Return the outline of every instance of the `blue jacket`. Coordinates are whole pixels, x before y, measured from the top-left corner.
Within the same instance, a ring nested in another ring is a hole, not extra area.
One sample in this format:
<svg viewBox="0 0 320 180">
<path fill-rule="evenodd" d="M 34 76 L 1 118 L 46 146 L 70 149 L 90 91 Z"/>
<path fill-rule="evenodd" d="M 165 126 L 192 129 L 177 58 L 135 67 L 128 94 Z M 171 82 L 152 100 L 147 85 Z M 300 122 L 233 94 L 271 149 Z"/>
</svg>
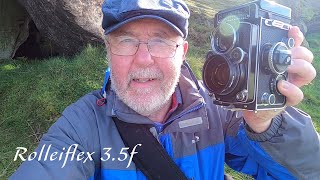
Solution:
<svg viewBox="0 0 320 180">
<path fill-rule="evenodd" d="M 251 175 L 257 179 L 320 179 L 320 143 L 319 136 L 314 128 L 309 115 L 293 107 L 289 107 L 273 120 L 269 129 L 265 132 L 258 134 L 254 133 L 246 126 L 240 113 L 230 111 L 213 104 L 212 100 L 201 83 L 194 79 L 192 73 L 187 67 L 183 66 L 179 84 L 176 90 L 177 99 L 180 104 L 164 125 L 156 125 L 151 120 L 136 113 L 119 100 L 112 90 L 107 92 L 106 104 L 102 106 L 96 105 L 97 100 L 103 98 L 99 91 L 95 91 L 86 95 L 66 109 L 59 120 L 51 126 L 47 133 L 43 135 L 42 139 L 30 160 L 26 160 L 9 179 L 89 179 L 106 179 L 110 180 L 119 179 L 142 180 L 146 179 L 142 172 L 137 169 L 131 159 L 111 117 L 115 116 L 126 122 L 142 124 L 149 124 L 153 126 L 150 130 L 188 178 L 198 180 L 224 179 L 224 162 L 236 170 Z M 51 161 L 49 156 L 56 152 Z"/>
</svg>

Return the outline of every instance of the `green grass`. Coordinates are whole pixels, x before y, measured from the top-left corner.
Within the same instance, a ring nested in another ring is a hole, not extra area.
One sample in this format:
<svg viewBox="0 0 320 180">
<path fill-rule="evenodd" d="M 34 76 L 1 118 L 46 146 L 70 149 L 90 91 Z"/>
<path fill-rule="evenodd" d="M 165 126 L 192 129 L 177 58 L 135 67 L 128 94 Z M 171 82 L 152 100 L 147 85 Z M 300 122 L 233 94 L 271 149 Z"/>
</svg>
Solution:
<svg viewBox="0 0 320 180">
<path fill-rule="evenodd" d="M 320 132 L 320 92 L 319 94 L 320 88 L 320 78 L 319 74 L 320 70 L 320 33 L 314 33 L 316 34 L 311 34 L 306 37 L 307 41 L 309 42 L 310 48 L 314 55 L 313 65 L 316 69 L 318 73 L 317 77 L 313 80 L 311 84 L 302 88 L 305 96 L 303 101 L 298 107 L 305 111 L 306 112 L 311 115 L 317 131 Z"/>
<path fill-rule="evenodd" d="M 21 163 L 20 161 L 12 162 L 16 151 L 16 147 L 24 147 L 33 150 L 41 136 L 60 115 L 63 110 L 70 104 L 85 94 L 95 89 L 99 89 L 102 84 L 104 71 L 106 66 L 105 53 L 103 47 L 96 47 L 88 46 L 83 52 L 73 58 L 69 59 L 63 57 L 40 60 L 31 60 L 21 59 L 0 61 L 0 68 L 0 155 L 0 179 L 7 179 Z M 187 56 L 188 61 L 198 78 L 200 79 L 202 66 L 206 53 L 210 49 L 209 36 L 211 31 L 213 31 L 213 14 L 225 7 L 236 5 L 234 1 L 228 0 L 224 1 L 198 0 L 187 0 L 193 13 L 190 20 L 189 43 L 189 52 Z M 305 98 L 303 102 L 299 107 L 311 115 L 313 119 L 318 132 L 320 132 L 320 79 L 318 76 L 310 85 L 303 88 L 305 94 Z M 312 50 L 315 56 L 314 65 L 319 72 L 320 68 L 320 34 L 312 34 L 307 37 Z M 235 172 L 227 167 L 226 172 L 231 174 L 236 179 L 252 179 L 249 177 Z M 247 2 L 243 0 L 236 3 Z"/>
<path fill-rule="evenodd" d="M 25 147 L 32 151 L 41 137 L 41 136 L 60 115 L 63 110 L 67 106 L 85 94 L 93 90 L 101 87 L 102 79 L 106 65 L 105 53 L 102 47 L 99 48 L 88 46 L 81 54 L 72 59 L 60 58 L 54 58 L 46 60 L 27 60 L 23 59 L 2 61 L 0 64 L 0 107 L 1 111 L 0 118 L 0 179 L 5 179 L 15 171 L 20 162 L 13 162 L 13 159 L 16 147 Z"/>
</svg>

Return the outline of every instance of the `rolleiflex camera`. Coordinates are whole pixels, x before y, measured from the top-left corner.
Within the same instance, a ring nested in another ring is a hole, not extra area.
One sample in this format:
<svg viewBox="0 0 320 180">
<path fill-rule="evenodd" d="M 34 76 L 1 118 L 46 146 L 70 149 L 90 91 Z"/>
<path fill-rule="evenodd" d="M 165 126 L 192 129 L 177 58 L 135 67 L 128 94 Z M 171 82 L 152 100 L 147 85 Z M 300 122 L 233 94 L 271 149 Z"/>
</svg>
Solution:
<svg viewBox="0 0 320 180">
<path fill-rule="evenodd" d="M 207 88 L 214 96 L 214 103 L 220 105 L 225 106 L 229 109 L 244 109 L 251 110 L 274 109 L 283 108 L 286 103 L 286 98 L 277 90 L 277 84 L 279 80 L 286 80 L 288 76 L 287 68 L 291 63 L 291 52 L 289 49 L 294 46 L 294 40 L 288 37 L 288 30 L 290 29 L 291 9 L 273 2 L 264 0 L 255 1 L 236 7 L 220 11 L 215 16 L 215 30 L 212 34 L 211 41 L 212 50 L 208 52 L 204 65 L 202 74 L 204 83 Z"/>
</svg>

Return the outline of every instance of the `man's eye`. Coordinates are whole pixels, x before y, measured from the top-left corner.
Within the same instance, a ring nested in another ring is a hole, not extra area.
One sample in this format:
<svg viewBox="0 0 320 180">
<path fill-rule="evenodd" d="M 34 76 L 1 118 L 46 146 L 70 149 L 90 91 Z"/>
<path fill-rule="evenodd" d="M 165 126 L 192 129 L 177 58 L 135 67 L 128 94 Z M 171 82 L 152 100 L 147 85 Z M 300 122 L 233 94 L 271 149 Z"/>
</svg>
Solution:
<svg viewBox="0 0 320 180">
<path fill-rule="evenodd" d="M 137 41 L 133 38 L 119 38 L 118 41 L 120 43 L 130 43 L 135 42 Z"/>
<path fill-rule="evenodd" d="M 157 39 L 153 39 L 151 40 L 154 44 L 165 45 L 169 45 L 169 46 L 173 45 L 173 41 L 172 43 L 170 40 L 158 38 Z"/>
<path fill-rule="evenodd" d="M 166 43 L 166 40 L 162 39 L 152 39 L 153 42 L 158 43 Z"/>
<path fill-rule="evenodd" d="M 124 39 L 119 42 L 134 42 L 134 40 L 132 39 Z"/>
</svg>

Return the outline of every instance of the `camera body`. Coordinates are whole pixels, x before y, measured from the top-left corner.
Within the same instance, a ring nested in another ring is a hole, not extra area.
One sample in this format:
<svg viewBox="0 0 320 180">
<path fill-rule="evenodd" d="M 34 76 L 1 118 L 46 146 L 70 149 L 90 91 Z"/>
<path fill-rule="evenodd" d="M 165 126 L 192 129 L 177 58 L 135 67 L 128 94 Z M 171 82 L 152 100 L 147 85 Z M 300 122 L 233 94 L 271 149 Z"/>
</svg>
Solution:
<svg viewBox="0 0 320 180">
<path fill-rule="evenodd" d="M 262 110 L 271 109 L 279 109 L 284 107 L 286 103 L 286 98 L 277 90 L 277 84 L 279 80 L 286 80 L 288 77 L 287 68 L 291 63 L 291 53 L 290 48 L 294 47 L 294 40 L 288 37 L 288 30 L 290 29 L 291 9 L 276 3 L 265 0 L 255 1 L 232 8 L 220 11 L 215 16 L 215 30 L 212 34 L 211 41 L 212 50 L 207 54 L 202 73 L 205 86 L 214 97 L 214 103 L 232 109 Z"/>
</svg>

